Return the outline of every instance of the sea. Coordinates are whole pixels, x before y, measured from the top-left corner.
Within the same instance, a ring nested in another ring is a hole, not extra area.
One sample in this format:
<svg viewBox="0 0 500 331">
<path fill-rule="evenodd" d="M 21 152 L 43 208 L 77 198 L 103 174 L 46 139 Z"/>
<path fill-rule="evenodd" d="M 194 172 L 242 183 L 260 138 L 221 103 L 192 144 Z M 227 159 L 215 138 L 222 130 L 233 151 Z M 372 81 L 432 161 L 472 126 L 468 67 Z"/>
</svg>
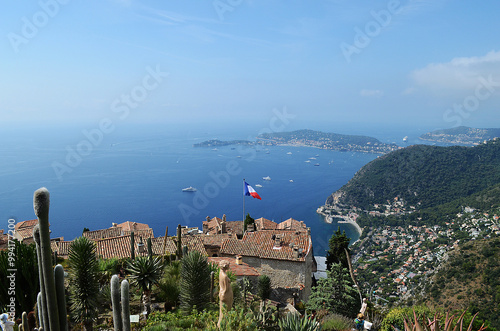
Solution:
<svg viewBox="0 0 500 331">
<path fill-rule="evenodd" d="M 304 221 L 311 230 L 314 255 L 325 256 L 329 238 L 339 227 L 354 242 L 360 237 L 355 228 L 350 224 L 327 223 L 315 210 L 324 204 L 329 195 L 346 184 L 361 167 L 380 155 L 356 152 L 341 152 L 308 147 L 293 147 L 283 146 L 261 147 L 227 146 L 214 148 L 196 148 L 192 145 L 209 139 L 231 140 L 236 139 L 255 139 L 259 131 L 252 128 L 242 129 L 236 126 L 215 129 L 203 126 L 197 128 L 160 125 L 145 125 L 112 127 L 87 124 L 87 126 L 43 128 L 32 127 L 4 128 L 0 133 L 0 229 L 7 231 L 10 218 L 17 222 L 36 218 L 33 209 L 33 193 L 37 188 L 46 187 L 50 192 L 50 220 L 52 236 L 71 240 L 81 235 L 84 228 L 95 230 L 109 227 L 114 223 L 132 221 L 149 224 L 156 236 L 174 235 L 178 224 L 201 229 L 203 220 L 225 214 L 228 221 L 241 220 L 247 212 L 254 218 L 262 217 L 278 222 L 291 218 Z M 378 130 L 374 128 L 362 132 L 357 128 L 355 134 L 371 135 L 384 142 L 394 142 L 402 146 L 420 142 L 417 136 L 428 131 L 419 129 Z M 243 196 L 244 180 L 256 190 L 263 200 Z M 188 186 L 196 187 L 197 192 L 182 192 Z M 349 129 L 344 127 L 344 132 L 328 131 L 349 134 Z M 408 142 L 403 142 L 403 136 L 409 136 Z"/>
</svg>

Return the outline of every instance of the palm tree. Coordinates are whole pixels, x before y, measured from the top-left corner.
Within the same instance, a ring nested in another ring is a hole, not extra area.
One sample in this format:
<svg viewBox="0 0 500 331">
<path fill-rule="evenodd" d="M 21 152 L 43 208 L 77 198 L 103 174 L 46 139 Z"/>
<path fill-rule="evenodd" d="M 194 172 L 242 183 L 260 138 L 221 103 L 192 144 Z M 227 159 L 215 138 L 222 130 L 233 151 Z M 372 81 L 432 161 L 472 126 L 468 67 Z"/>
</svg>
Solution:
<svg viewBox="0 0 500 331">
<path fill-rule="evenodd" d="M 156 256 L 153 260 L 147 257 L 140 256 L 128 264 L 127 270 L 130 274 L 129 278 L 132 285 L 139 287 L 142 291 L 143 302 L 146 315 L 149 315 L 151 303 L 151 294 L 152 286 L 158 283 L 161 277 L 163 269 L 163 266 L 160 258 Z"/>
<path fill-rule="evenodd" d="M 194 308 L 203 309 L 210 299 L 210 273 L 211 271 L 206 257 L 197 251 L 192 251 L 183 257 L 181 269 L 180 292 L 181 309 L 185 312 L 189 312 Z"/>
<path fill-rule="evenodd" d="M 94 243 L 85 237 L 79 237 L 73 241 L 70 247 L 69 252 L 70 282 L 70 289 L 71 311 L 75 321 L 82 324 L 84 330 L 92 330 L 93 322 L 96 318 L 98 314 L 97 307 L 97 294 L 99 290 L 98 274 L 99 274 L 98 264 L 96 256 L 96 247 Z"/>
</svg>

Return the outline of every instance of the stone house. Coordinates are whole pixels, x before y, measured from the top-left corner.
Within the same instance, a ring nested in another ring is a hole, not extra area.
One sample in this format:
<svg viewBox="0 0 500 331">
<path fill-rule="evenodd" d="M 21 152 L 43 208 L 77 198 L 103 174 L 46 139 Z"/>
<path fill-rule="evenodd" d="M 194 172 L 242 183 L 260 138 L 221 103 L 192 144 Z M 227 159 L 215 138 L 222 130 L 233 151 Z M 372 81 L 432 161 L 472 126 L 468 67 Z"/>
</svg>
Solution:
<svg viewBox="0 0 500 331">
<path fill-rule="evenodd" d="M 223 241 L 220 251 L 220 256 L 234 258 L 238 255 L 242 257 L 243 262 L 256 269 L 260 274 L 269 276 L 273 290 L 271 299 L 283 302 L 298 299 L 307 301 L 311 292 L 314 262 L 311 237 L 308 230 L 302 231 L 290 229 L 275 229 L 273 230 L 247 231 L 241 239 L 227 239 Z"/>
</svg>

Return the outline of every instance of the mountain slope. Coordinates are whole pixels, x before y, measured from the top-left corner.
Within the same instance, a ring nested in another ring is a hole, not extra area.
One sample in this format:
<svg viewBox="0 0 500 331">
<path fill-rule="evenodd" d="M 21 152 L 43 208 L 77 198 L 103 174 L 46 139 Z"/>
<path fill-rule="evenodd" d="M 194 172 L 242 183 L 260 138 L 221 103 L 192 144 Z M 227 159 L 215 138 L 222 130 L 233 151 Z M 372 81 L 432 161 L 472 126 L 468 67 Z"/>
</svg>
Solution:
<svg viewBox="0 0 500 331">
<path fill-rule="evenodd" d="M 494 140 L 482 145 L 471 147 L 454 146 L 450 147 L 441 147 L 421 145 L 416 145 L 384 155 L 369 163 L 359 170 L 349 182 L 327 199 L 326 204 L 330 205 L 334 204 L 346 206 L 353 206 L 367 210 L 374 204 L 385 204 L 397 197 L 405 201 L 409 204 L 421 208 L 432 207 L 474 194 L 500 182 L 500 141 Z"/>
</svg>

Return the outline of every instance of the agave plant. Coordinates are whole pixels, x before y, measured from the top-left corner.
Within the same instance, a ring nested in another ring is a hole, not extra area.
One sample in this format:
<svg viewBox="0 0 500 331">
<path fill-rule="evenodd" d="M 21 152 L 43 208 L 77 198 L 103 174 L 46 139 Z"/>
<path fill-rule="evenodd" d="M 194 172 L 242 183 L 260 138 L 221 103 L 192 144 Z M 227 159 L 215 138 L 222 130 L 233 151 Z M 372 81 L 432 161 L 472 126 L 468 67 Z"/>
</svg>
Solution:
<svg viewBox="0 0 500 331">
<path fill-rule="evenodd" d="M 159 257 L 152 259 L 140 256 L 128 264 L 127 270 L 130 274 L 129 278 L 132 285 L 141 288 L 144 308 L 146 315 L 150 314 L 151 300 L 151 294 L 152 286 L 158 283 L 161 277 L 163 269 L 163 266 Z"/>
<path fill-rule="evenodd" d="M 466 313 L 466 310 L 464 310 L 455 323 L 456 314 L 449 316 L 449 312 L 447 312 L 444 321 L 444 325 L 440 325 L 440 316 L 436 313 L 434 316 L 433 320 L 427 319 L 427 324 L 425 321 L 421 324 L 418 320 L 417 315 L 413 310 L 413 320 L 404 319 L 404 325 L 405 331 L 463 331 L 464 317 Z M 477 312 L 473 317 L 469 324 L 466 328 L 467 331 L 472 331 L 474 319 L 477 317 Z M 486 329 L 483 324 L 477 331 L 481 331 Z"/>
<path fill-rule="evenodd" d="M 306 314 L 303 318 L 299 314 L 289 313 L 285 317 L 279 320 L 278 323 L 280 330 L 285 331 L 321 331 L 321 323 L 317 322 L 315 318 L 309 318 Z"/>
</svg>

